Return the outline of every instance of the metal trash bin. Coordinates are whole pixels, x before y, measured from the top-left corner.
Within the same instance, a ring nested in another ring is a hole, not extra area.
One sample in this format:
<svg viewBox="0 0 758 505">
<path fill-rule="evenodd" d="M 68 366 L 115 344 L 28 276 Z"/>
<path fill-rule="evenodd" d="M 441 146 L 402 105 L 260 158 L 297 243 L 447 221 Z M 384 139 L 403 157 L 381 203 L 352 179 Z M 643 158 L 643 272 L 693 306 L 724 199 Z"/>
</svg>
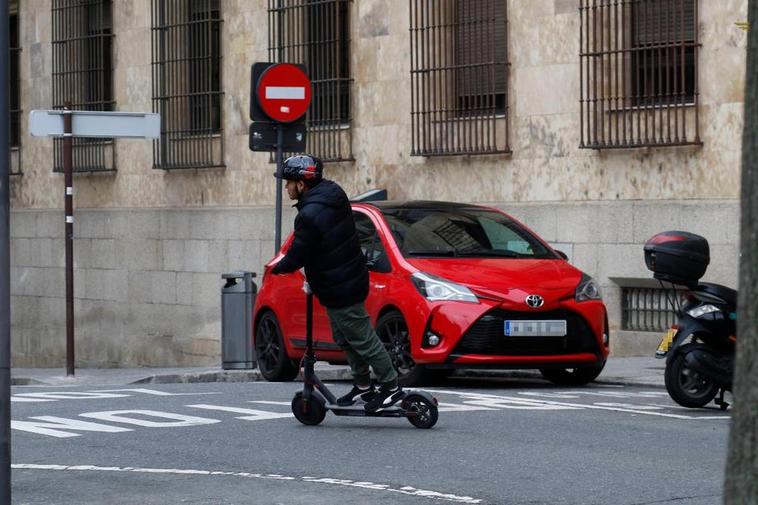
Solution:
<svg viewBox="0 0 758 505">
<path fill-rule="evenodd" d="M 258 286 L 252 280 L 257 275 L 253 272 L 233 272 L 222 274 L 222 278 L 225 282 L 221 296 L 221 319 L 222 331 L 221 340 L 223 369 L 249 369 L 255 367 L 255 358 L 252 340 L 252 313 Z"/>
</svg>

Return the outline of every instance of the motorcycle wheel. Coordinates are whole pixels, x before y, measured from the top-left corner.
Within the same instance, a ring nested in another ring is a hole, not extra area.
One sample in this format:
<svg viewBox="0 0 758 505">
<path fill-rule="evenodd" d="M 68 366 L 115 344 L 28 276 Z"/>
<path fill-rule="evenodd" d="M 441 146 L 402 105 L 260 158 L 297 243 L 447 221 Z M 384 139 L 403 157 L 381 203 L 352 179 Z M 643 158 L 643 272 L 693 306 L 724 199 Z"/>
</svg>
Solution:
<svg viewBox="0 0 758 505">
<path fill-rule="evenodd" d="M 697 408 L 702 407 L 709 403 L 717 395 L 719 388 L 715 383 L 697 372 L 686 367 L 685 361 L 688 351 L 684 349 L 677 353 L 666 366 L 664 378 L 667 391 L 672 399 L 677 403 L 682 406 L 690 408 Z"/>
</svg>

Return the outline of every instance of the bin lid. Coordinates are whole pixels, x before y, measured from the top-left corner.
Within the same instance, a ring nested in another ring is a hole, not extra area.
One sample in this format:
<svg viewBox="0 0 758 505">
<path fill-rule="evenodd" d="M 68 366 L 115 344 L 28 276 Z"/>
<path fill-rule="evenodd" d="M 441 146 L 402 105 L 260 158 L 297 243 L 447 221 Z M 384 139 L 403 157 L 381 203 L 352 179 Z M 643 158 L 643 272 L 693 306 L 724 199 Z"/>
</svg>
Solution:
<svg viewBox="0 0 758 505">
<path fill-rule="evenodd" d="M 257 287 L 252 279 L 256 277 L 256 272 L 239 271 L 222 274 L 222 279 L 227 281 L 222 291 L 244 292 L 248 293 L 257 291 Z M 231 283 L 232 280 L 236 280 L 240 278 L 242 282 L 237 282 Z"/>
</svg>

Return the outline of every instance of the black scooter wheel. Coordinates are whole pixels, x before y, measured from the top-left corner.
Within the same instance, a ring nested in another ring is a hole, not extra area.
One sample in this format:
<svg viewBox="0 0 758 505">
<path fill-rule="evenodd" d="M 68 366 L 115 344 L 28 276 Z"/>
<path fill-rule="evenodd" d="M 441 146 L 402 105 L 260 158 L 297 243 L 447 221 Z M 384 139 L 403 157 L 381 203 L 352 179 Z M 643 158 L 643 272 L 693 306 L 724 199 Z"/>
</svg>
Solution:
<svg viewBox="0 0 758 505">
<path fill-rule="evenodd" d="M 709 403 L 718 393 L 719 388 L 712 380 L 686 367 L 686 359 L 688 352 L 697 348 L 696 344 L 682 347 L 666 366 L 664 378 L 666 388 L 671 398 L 680 405 L 689 408 L 700 408 Z"/>
<path fill-rule="evenodd" d="M 297 392 L 291 403 L 292 412 L 298 421 L 305 425 L 318 425 L 324 420 L 326 413 L 326 409 L 322 400 L 314 395 L 312 395 L 309 401 L 304 400 L 302 392 Z"/>
<path fill-rule="evenodd" d="M 401 402 L 401 408 L 406 411 L 406 416 L 410 423 L 414 426 L 421 429 L 428 429 L 433 427 L 436 423 L 438 419 L 438 409 L 437 405 L 421 395 L 410 394 Z"/>
</svg>

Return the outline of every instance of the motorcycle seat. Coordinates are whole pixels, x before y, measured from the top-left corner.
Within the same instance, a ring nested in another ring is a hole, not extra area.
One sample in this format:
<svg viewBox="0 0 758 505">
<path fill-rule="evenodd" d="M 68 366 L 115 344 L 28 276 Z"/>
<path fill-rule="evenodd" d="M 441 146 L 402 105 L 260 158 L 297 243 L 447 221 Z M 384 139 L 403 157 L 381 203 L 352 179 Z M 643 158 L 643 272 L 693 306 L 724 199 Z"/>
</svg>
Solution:
<svg viewBox="0 0 758 505">
<path fill-rule="evenodd" d="M 721 299 L 731 307 L 736 307 L 737 301 L 737 291 L 722 285 L 710 283 L 699 283 L 697 287 L 694 291 L 717 297 Z"/>
</svg>

